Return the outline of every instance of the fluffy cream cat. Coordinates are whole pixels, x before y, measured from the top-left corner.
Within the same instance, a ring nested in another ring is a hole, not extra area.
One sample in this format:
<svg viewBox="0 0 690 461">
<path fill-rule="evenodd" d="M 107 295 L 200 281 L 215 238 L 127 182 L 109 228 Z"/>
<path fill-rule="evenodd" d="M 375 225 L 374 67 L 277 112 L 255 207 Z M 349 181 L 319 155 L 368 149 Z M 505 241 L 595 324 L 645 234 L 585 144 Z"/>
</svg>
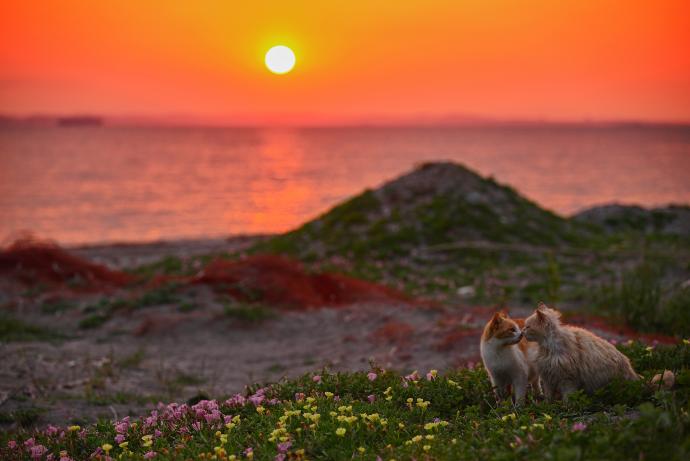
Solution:
<svg viewBox="0 0 690 461">
<path fill-rule="evenodd" d="M 540 303 L 534 313 L 525 320 L 524 334 L 527 340 L 538 342 L 539 350 L 535 360 L 544 394 L 547 400 L 552 400 L 560 395 L 566 401 L 570 393 L 582 389 L 589 393 L 605 385 L 615 378 L 634 380 L 638 379 L 638 375 L 634 371 L 628 358 L 607 341 L 584 329 L 561 324 L 560 313 Z"/>
</svg>

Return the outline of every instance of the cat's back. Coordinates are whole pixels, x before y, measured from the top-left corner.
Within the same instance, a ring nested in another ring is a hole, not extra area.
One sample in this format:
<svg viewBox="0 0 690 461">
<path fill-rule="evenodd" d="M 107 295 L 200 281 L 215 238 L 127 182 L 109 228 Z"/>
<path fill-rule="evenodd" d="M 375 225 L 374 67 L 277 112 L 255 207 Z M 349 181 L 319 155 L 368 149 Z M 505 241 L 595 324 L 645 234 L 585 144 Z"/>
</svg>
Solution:
<svg viewBox="0 0 690 461">
<path fill-rule="evenodd" d="M 632 368 L 629 359 L 607 340 L 586 329 L 573 326 L 565 326 L 571 333 L 573 354 L 577 359 L 585 387 L 597 387 L 615 377 L 630 379 L 636 379 L 637 377 Z"/>
</svg>

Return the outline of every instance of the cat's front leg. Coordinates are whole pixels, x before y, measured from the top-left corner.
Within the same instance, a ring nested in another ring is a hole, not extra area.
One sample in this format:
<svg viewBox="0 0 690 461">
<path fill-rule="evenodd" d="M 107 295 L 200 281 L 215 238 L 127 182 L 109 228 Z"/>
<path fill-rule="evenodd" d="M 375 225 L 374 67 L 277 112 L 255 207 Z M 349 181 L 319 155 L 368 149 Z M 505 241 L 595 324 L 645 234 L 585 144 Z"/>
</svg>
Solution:
<svg viewBox="0 0 690 461">
<path fill-rule="evenodd" d="M 524 403 L 527 390 L 528 383 L 526 378 L 524 379 L 520 378 L 513 381 L 513 391 L 514 403 L 517 405 L 521 405 Z"/>
<path fill-rule="evenodd" d="M 565 381 L 561 383 L 560 387 L 560 391 L 563 401 L 568 403 L 569 395 L 577 391 L 578 390 L 578 386 L 576 384 L 569 381 Z"/>
<path fill-rule="evenodd" d="M 541 385 L 544 396 L 546 402 L 553 402 L 557 393 L 557 387 L 549 382 L 542 379 Z"/>
</svg>

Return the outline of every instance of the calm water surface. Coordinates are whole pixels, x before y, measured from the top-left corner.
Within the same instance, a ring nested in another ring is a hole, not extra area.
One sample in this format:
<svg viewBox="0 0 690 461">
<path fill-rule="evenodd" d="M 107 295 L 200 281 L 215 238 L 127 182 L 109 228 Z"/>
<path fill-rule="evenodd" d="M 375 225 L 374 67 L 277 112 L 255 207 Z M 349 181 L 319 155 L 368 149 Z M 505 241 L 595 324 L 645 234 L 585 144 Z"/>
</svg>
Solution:
<svg viewBox="0 0 690 461">
<path fill-rule="evenodd" d="M 24 229 L 66 244 L 221 236 L 232 234 L 286 231 L 318 215 L 345 198 L 397 176 L 428 160 L 454 160 L 510 185 L 543 206 L 564 215 L 597 204 L 616 202 L 643 204 L 690 203 L 690 127 L 526 127 L 360 128 L 274 129 L 81 127 L 77 128 L 22 128 L 0 128 L 0 240 Z"/>
</svg>

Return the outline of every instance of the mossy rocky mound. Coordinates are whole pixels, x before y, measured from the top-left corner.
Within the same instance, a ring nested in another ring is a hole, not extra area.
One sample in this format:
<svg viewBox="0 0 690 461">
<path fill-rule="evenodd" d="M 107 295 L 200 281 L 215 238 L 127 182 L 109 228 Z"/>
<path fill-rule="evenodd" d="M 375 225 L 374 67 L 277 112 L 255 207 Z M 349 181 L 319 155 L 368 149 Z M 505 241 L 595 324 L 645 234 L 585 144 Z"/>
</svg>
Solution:
<svg viewBox="0 0 690 461">
<path fill-rule="evenodd" d="M 490 178 L 484 178 L 460 165 L 452 163 L 429 163 L 374 190 L 367 190 L 297 229 L 262 243 L 257 250 L 293 254 L 305 259 L 314 259 L 332 255 L 359 256 L 392 256 L 435 245 L 461 241 L 487 241 L 505 243 L 523 243 L 543 245 L 573 244 L 582 240 L 586 234 L 585 227 L 544 210 L 509 187 L 499 184 Z"/>
</svg>

